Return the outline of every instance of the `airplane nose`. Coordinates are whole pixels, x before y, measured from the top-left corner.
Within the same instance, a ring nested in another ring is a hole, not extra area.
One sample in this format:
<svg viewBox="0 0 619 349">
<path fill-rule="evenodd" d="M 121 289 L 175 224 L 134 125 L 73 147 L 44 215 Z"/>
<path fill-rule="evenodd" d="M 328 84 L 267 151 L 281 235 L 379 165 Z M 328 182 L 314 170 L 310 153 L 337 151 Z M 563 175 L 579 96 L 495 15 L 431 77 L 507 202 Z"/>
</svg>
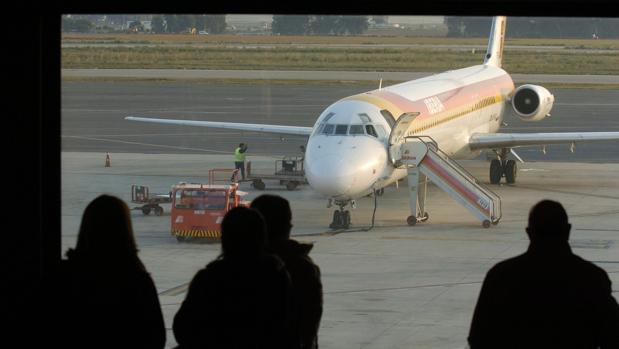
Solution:
<svg viewBox="0 0 619 349">
<path fill-rule="evenodd" d="M 309 183 L 314 189 L 323 194 L 329 196 L 338 196 L 346 194 L 354 184 L 355 180 L 355 175 L 353 166 L 349 166 L 343 156 L 334 154 L 321 156 L 310 161 L 306 166 L 306 176 Z"/>
<path fill-rule="evenodd" d="M 367 194 L 382 172 L 386 159 L 386 153 L 380 143 L 370 140 L 358 139 L 341 144 L 335 143 L 320 147 L 314 145 L 307 155 L 305 166 L 306 178 L 313 189 L 328 197 L 353 198 Z"/>
</svg>

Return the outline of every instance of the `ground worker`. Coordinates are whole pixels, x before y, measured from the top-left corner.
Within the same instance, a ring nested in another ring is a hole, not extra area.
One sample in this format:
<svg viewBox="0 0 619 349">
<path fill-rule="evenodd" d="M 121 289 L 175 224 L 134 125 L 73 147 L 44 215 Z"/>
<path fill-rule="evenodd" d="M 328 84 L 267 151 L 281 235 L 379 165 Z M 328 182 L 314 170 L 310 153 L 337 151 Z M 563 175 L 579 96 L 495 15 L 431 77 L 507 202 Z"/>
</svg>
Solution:
<svg viewBox="0 0 619 349">
<path fill-rule="evenodd" d="M 235 169 L 239 169 L 241 173 L 242 180 L 245 180 L 245 153 L 247 149 L 247 145 L 243 143 L 240 143 L 238 147 L 236 148 L 235 153 Z"/>
</svg>

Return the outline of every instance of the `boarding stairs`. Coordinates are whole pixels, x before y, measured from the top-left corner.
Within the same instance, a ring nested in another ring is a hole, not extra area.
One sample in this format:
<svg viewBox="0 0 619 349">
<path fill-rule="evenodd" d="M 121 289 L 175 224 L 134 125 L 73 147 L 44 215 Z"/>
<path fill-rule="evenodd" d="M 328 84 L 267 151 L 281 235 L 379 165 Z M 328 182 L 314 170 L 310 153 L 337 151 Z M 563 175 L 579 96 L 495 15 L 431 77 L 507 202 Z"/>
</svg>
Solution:
<svg viewBox="0 0 619 349">
<path fill-rule="evenodd" d="M 404 137 L 394 153 L 394 165 L 399 168 L 406 168 L 408 173 L 408 181 L 410 189 L 410 200 L 411 214 L 406 221 L 410 225 L 414 225 L 418 222 L 427 220 L 428 215 L 425 211 L 425 203 L 428 179 L 441 189 L 447 193 L 457 202 L 466 208 L 478 219 L 482 222 L 483 227 L 488 228 L 493 224 L 497 224 L 502 217 L 500 197 L 482 184 L 473 176 L 455 161 L 439 149 L 435 141 L 427 136 Z"/>
</svg>

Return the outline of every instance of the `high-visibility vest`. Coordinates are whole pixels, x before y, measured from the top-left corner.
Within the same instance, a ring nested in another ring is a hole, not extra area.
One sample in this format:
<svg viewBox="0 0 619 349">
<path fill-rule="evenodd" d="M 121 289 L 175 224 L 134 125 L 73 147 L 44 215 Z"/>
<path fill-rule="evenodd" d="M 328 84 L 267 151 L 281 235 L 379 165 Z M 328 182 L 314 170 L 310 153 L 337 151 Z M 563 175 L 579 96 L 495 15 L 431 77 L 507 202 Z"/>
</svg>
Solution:
<svg viewBox="0 0 619 349">
<path fill-rule="evenodd" d="M 244 162 L 245 160 L 245 153 L 241 153 L 241 149 L 239 146 L 235 151 L 235 161 L 238 162 Z"/>
</svg>

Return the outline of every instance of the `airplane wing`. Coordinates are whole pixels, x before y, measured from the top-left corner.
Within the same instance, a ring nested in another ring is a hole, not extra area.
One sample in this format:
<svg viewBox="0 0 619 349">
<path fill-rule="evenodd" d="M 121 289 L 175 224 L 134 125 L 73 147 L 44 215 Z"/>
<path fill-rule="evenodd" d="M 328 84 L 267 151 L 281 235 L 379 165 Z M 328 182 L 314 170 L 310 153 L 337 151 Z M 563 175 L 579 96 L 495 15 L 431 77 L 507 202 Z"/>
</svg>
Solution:
<svg viewBox="0 0 619 349">
<path fill-rule="evenodd" d="M 244 131 L 263 132 L 293 135 L 309 136 L 312 131 L 311 127 L 277 125 L 238 123 L 204 121 L 192 120 L 168 119 L 151 118 L 134 116 L 127 116 L 124 120 L 165 124 L 188 126 L 210 127 L 213 128 L 230 129 Z"/>
<path fill-rule="evenodd" d="M 469 145 L 472 150 L 506 148 L 512 148 L 537 145 L 566 144 L 584 142 L 615 141 L 619 141 L 619 132 L 566 132 L 564 133 L 505 133 L 483 134 L 473 134 L 469 140 Z"/>
</svg>

